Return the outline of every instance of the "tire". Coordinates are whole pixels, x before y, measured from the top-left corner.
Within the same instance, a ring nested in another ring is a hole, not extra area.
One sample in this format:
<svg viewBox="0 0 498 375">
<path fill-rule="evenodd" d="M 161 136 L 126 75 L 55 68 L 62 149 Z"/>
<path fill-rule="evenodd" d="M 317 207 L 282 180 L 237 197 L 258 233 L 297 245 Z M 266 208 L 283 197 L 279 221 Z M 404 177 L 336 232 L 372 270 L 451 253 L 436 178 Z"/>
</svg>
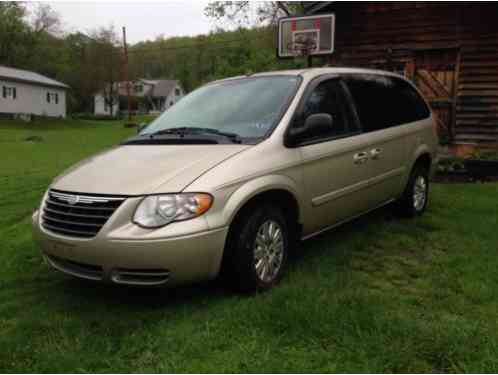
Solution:
<svg viewBox="0 0 498 375">
<path fill-rule="evenodd" d="M 398 212 L 404 216 L 411 217 L 422 215 L 425 211 L 427 206 L 429 194 L 429 170 L 425 166 L 418 164 L 413 169 L 410 175 L 407 185 L 403 194 L 398 203 Z"/>
<path fill-rule="evenodd" d="M 225 281 L 229 283 L 229 287 L 243 293 L 253 293 L 270 289 L 280 281 L 287 262 L 289 247 L 289 225 L 283 214 L 282 210 L 277 207 L 267 204 L 262 204 L 248 208 L 236 221 L 229 232 L 222 271 Z M 273 234 L 273 240 L 269 238 L 268 234 Z M 262 269 L 266 268 L 266 274 Z"/>
</svg>

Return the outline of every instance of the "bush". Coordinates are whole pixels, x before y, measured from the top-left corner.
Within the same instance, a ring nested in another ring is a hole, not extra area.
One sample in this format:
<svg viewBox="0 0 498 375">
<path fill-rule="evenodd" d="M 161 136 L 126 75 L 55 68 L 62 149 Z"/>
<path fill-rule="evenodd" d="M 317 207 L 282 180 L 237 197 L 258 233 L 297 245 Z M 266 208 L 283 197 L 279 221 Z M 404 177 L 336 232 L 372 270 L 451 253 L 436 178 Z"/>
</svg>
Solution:
<svg viewBox="0 0 498 375">
<path fill-rule="evenodd" d="M 488 160 L 498 160 L 498 150 L 486 150 L 478 149 L 471 154 L 469 158 L 471 159 Z"/>
<path fill-rule="evenodd" d="M 443 174 L 463 172 L 465 169 L 463 162 L 463 159 L 462 159 L 458 157 L 448 157 L 446 158 L 442 158 L 439 162 L 437 168 L 437 173 L 439 174 Z"/>
</svg>

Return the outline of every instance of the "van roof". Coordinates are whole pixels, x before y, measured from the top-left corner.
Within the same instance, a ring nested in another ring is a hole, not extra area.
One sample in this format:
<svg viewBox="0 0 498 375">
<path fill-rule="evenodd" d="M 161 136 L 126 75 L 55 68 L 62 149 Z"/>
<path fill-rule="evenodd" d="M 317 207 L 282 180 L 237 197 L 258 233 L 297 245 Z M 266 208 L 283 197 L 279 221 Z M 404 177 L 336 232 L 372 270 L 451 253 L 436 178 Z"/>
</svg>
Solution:
<svg viewBox="0 0 498 375">
<path fill-rule="evenodd" d="M 251 77 L 255 77 L 277 75 L 290 75 L 301 76 L 307 78 L 313 78 L 313 77 L 325 74 L 335 74 L 339 75 L 346 74 L 374 74 L 391 76 L 395 76 L 401 78 L 405 78 L 393 72 L 380 70 L 360 68 L 336 67 L 325 67 L 323 68 L 316 68 L 298 69 L 290 70 L 270 71 L 232 77 L 216 81 L 216 82 L 220 82 L 224 81 L 237 79 Z"/>
</svg>

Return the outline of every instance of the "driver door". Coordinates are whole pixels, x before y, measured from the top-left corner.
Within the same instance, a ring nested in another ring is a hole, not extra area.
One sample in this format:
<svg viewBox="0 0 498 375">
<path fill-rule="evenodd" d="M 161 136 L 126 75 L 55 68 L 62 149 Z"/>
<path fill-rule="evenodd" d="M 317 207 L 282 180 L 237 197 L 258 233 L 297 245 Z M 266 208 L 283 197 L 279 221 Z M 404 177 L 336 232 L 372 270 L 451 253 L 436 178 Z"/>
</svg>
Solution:
<svg viewBox="0 0 498 375">
<path fill-rule="evenodd" d="M 368 189 L 363 189 L 368 183 L 368 156 L 365 152 L 367 141 L 366 137 L 362 136 L 357 118 L 348 99 L 344 84 L 340 78 L 326 78 L 320 77 L 311 83 L 304 98 L 293 126 L 303 126 L 306 118 L 313 114 L 320 113 L 331 114 L 333 122 L 330 129 L 321 129 L 320 133 L 311 132 L 300 139 L 298 146 L 302 156 L 306 206 L 306 217 L 304 221 L 304 236 L 308 235 L 340 222 L 368 209 L 369 202 L 368 195 Z"/>
</svg>

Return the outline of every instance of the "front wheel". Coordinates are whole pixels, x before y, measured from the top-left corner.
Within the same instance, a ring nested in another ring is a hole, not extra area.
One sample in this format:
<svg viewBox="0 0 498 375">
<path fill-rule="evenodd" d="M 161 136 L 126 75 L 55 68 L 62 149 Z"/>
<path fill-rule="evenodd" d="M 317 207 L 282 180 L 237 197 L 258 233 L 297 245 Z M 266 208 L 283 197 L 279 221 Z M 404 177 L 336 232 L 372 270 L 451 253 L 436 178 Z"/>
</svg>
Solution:
<svg viewBox="0 0 498 375">
<path fill-rule="evenodd" d="M 226 251 L 227 255 L 224 267 L 232 287 L 241 292 L 250 293 L 267 290 L 274 286 L 280 280 L 286 265 L 289 245 L 289 235 L 287 221 L 279 208 L 269 205 L 260 205 L 245 213 L 234 225 L 230 232 Z"/>
<path fill-rule="evenodd" d="M 404 215 L 412 217 L 420 215 L 424 212 L 427 206 L 429 193 L 429 170 L 423 166 L 419 165 L 414 168 L 411 174 L 406 188 L 403 195 L 398 203 L 399 211 Z"/>
</svg>

